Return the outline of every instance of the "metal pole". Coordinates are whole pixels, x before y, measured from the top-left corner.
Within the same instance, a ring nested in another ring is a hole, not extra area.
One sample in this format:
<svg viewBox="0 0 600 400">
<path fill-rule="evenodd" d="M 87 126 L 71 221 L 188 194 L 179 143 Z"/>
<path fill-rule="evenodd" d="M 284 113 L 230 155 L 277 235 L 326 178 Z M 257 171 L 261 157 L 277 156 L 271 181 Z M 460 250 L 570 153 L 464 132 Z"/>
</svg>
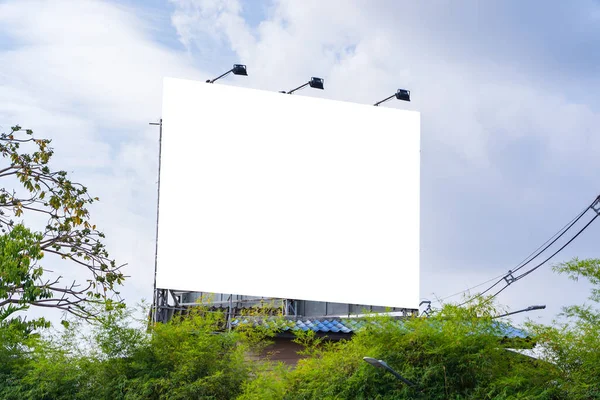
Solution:
<svg viewBox="0 0 600 400">
<path fill-rule="evenodd" d="M 157 204 L 156 221 L 155 244 L 155 259 L 154 272 L 153 295 L 153 322 L 156 323 L 158 322 L 158 296 L 156 283 L 157 271 L 157 263 L 158 241 L 159 208 L 160 186 L 161 161 L 162 141 L 162 117 L 158 123 L 150 123 L 150 125 L 159 125 L 159 140 L 158 163 L 158 170 L 157 193 Z"/>
<path fill-rule="evenodd" d="M 535 310 L 545 309 L 547 305 L 537 305 L 535 306 L 531 306 L 524 309 L 515 311 L 492 317 L 492 319 L 494 319 L 508 316 L 523 312 L 527 312 Z"/>
<path fill-rule="evenodd" d="M 233 297 L 232 299 L 233 294 L 230 294 L 228 304 L 227 324 L 227 327 L 228 331 L 231 331 L 232 327 L 232 317 L 233 301 Z"/>
<path fill-rule="evenodd" d="M 395 377 L 403 382 L 408 385 L 412 387 L 416 387 L 416 385 L 414 383 L 403 377 L 398 373 L 394 370 L 388 366 L 387 365 L 386 369 L 395 376 Z"/>
<path fill-rule="evenodd" d="M 393 369 L 384 361 L 375 359 L 371 357 L 363 357 L 364 361 L 378 368 L 384 369 L 391 373 L 398 379 L 410 386 L 415 388 L 418 386 L 411 381 L 403 377 Z"/>
<path fill-rule="evenodd" d="M 305 86 L 309 85 L 310 82 L 308 82 L 298 87 L 287 92 L 287 94 L 291 94 L 296 91 L 300 89 L 305 87 Z"/>
<path fill-rule="evenodd" d="M 230 70 L 215 78 L 211 80 L 207 80 L 206 83 L 213 83 L 217 80 L 225 76 L 233 71 L 233 69 Z"/>
<path fill-rule="evenodd" d="M 375 106 L 379 106 L 379 104 L 380 104 L 391 99 L 391 98 L 395 97 L 395 94 L 394 94 L 390 96 L 385 99 L 378 102 L 373 105 Z"/>
</svg>

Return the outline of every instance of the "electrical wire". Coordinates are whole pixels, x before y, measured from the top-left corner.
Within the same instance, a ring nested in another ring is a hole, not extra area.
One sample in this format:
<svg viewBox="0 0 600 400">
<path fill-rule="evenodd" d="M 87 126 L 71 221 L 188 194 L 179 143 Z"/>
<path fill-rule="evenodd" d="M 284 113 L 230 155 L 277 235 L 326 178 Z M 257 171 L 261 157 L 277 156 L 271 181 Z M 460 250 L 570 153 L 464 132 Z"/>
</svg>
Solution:
<svg viewBox="0 0 600 400">
<path fill-rule="evenodd" d="M 570 244 L 573 241 L 582 233 L 586 230 L 589 226 L 600 214 L 598 214 L 593 218 L 574 236 L 566 243 L 560 248 L 550 256 L 536 266 L 532 268 L 524 273 L 514 278 L 514 280 L 510 283 L 508 283 L 494 294 L 490 296 L 490 300 L 496 297 L 503 291 L 509 287 L 511 283 L 521 279 L 530 274 L 542 266 Z"/>
<path fill-rule="evenodd" d="M 515 276 L 515 280 L 521 279 L 530 274 L 546 263 L 566 247 L 572 242 L 591 225 L 591 224 L 600 214 L 598 214 L 593 218 L 574 236 L 554 253 L 542 262 L 536 266 L 516 277 Z"/>
<path fill-rule="evenodd" d="M 507 274 L 502 274 L 483 282 L 476 285 L 466 289 L 447 296 L 440 298 L 435 301 L 436 303 L 440 303 L 445 300 L 470 291 L 474 289 L 482 286 L 488 283 L 503 277 Z"/>
<path fill-rule="evenodd" d="M 516 278 L 513 277 L 513 273 L 523 268 L 538 257 L 545 251 L 555 243 L 581 219 L 589 209 L 593 209 L 594 205 L 600 202 L 600 195 L 589 205 L 568 223 L 564 226 L 549 239 L 530 254 L 522 261 L 518 264 L 514 270 L 511 270 L 507 273 L 465 290 L 446 297 L 441 300 L 443 300 L 471 290 L 484 284 L 492 281 L 498 279 L 494 284 L 482 292 L 459 304 L 458 306 L 462 306 L 482 296 L 491 290 L 503 281 L 508 282 L 505 286 L 490 297 L 494 298 L 515 281 L 524 277 L 540 267 L 561 251 L 577 237 L 598 217 L 598 213 L 590 222 L 563 246 L 557 251 L 541 263 L 525 273 L 520 275 Z M 511 280 L 507 280 L 510 276 Z"/>
<path fill-rule="evenodd" d="M 477 294 L 463 302 L 457 305 L 460 307 L 473 301 L 483 296 L 499 284 L 506 278 L 507 274 L 504 274 L 498 281 L 491 286 L 489 287 L 485 290 L 484 291 Z"/>
<path fill-rule="evenodd" d="M 506 285 L 499 290 L 497 292 L 490 296 L 490 300 L 494 298 L 499 295 L 499 294 L 510 286 L 510 284 L 508 284 Z"/>
<path fill-rule="evenodd" d="M 522 265 L 512 271 L 513 273 L 523 268 L 524 267 L 536 258 L 542 253 L 550 247 L 557 241 L 574 225 L 579 221 L 592 206 L 594 202 L 587 207 L 576 217 L 567 225 L 566 230 L 564 226 L 563 228 L 564 230 L 555 238 L 541 250 L 537 254 Z M 541 247 L 545 245 L 539 246 Z"/>
<path fill-rule="evenodd" d="M 551 255 L 543 261 L 534 267 L 512 279 L 511 281 L 507 281 L 506 285 L 489 297 L 492 299 L 496 297 L 503 291 L 507 288 L 514 282 L 523 278 L 530 274 L 542 266 L 550 260 L 559 253 L 571 243 L 582 233 L 583 233 L 600 214 L 597 214 L 579 231 L 567 242 Z M 479 295 L 469 300 L 461 305 L 468 303 L 474 299 L 483 295 L 481 292 Z"/>
<path fill-rule="evenodd" d="M 515 269 L 509 272 L 510 273 L 519 270 L 541 254 L 544 251 L 564 235 L 585 213 L 591 206 L 588 206 L 546 241 L 516 265 Z M 481 293 L 478 294 L 474 297 L 459 305 L 463 305 L 483 295 L 492 289 L 497 285 L 502 282 L 508 273 L 504 273 L 479 284 L 464 290 L 442 298 L 438 302 L 440 303 L 444 300 L 470 291 L 497 279 L 496 283 Z M 549 245 L 548 243 L 552 241 Z M 540 251 L 543 247 L 544 249 Z"/>
</svg>

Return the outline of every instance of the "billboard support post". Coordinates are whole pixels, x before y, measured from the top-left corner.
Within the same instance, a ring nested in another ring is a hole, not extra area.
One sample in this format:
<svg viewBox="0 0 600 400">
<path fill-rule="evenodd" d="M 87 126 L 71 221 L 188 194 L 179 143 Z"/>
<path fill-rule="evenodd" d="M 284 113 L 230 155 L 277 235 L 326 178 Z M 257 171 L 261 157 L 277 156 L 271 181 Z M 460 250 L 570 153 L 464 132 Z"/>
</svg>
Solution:
<svg viewBox="0 0 600 400">
<path fill-rule="evenodd" d="M 162 117 L 158 123 L 150 123 L 150 125 L 159 125 L 159 139 L 158 162 L 157 198 L 156 228 L 155 241 L 155 255 L 154 270 L 153 293 L 153 301 L 151 313 L 152 313 L 152 322 L 157 324 L 158 320 L 159 294 L 157 289 L 156 282 L 158 259 L 158 234 L 159 230 L 158 226 L 159 220 L 160 189 L 161 163 L 162 141 Z M 162 294 L 162 298 L 166 301 L 166 294 Z"/>
</svg>

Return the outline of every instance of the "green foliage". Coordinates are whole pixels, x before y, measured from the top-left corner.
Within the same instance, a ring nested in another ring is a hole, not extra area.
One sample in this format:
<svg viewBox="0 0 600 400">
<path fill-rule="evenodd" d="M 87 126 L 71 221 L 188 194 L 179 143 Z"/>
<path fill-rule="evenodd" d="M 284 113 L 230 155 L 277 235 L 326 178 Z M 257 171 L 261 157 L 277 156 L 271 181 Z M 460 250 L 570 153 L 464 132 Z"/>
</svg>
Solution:
<svg viewBox="0 0 600 400">
<path fill-rule="evenodd" d="M 465 399 L 520 398 L 540 399 L 551 398 L 554 389 L 550 383 L 556 376 L 555 367 L 507 350 L 498 324 L 488 316 L 494 314 L 493 308 L 482 304 L 466 309 L 448 306 L 430 318 L 412 318 L 404 322 L 388 317 L 373 317 L 350 341 L 330 342 L 321 340 L 312 332 L 299 334 L 297 341 L 305 346 L 305 357 L 292 371 L 281 367 L 265 371 L 253 382 L 246 384 L 243 399 L 270 398 L 275 399 Z M 417 384 L 417 389 L 398 381 L 393 375 L 363 362 L 365 356 L 382 359 L 404 377 Z"/>
<path fill-rule="evenodd" d="M 304 347 L 303 358 L 294 368 L 266 361 L 257 362 L 254 355 L 268 344 L 276 329 L 286 326 L 287 322 L 270 315 L 262 317 L 254 311 L 244 319 L 248 322 L 229 331 L 224 314 L 197 307 L 188 315 L 175 317 L 170 323 L 147 327 L 147 321 L 136 321 L 128 311 L 118 308 L 107 311 L 99 308 L 93 326 L 76 319 L 65 321 L 57 334 L 43 337 L 32 332 L 39 327 L 13 317 L 0 326 L 0 398 L 5 399 L 262 399 L 541 399 L 600 399 L 600 329 L 597 323 L 598 311 L 593 306 L 567 307 L 562 319 L 550 327 L 530 323 L 527 329 L 540 347 L 541 361 L 510 350 L 524 343 L 503 338 L 503 329 L 492 316 L 498 312 L 487 298 L 478 303 L 466 308 L 447 305 L 427 318 L 414 317 L 402 320 L 384 316 L 365 318 L 363 326 L 351 340 L 332 342 L 311 331 L 298 333 L 295 340 Z M 600 272 L 600 263 L 594 260 L 574 261 L 557 266 L 558 271 L 573 277 L 590 279 L 598 287 Z M 415 383 L 416 387 L 407 386 L 386 370 L 375 368 L 362 360 L 366 356 L 384 360 L 403 377 Z M 36 255 L 35 237 L 22 227 L 14 226 L 12 240 L 26 241 L 21 246 Z M 15 266 L 26 252 L 8 253 L 7 259 Z M 590 299 L 597 304 L 597 292 L 593 291 Z M 36 268 L 34 257 L 27 268 Z"/>
<path fill-rule="evenodd" d="M 600 303 L 600 259 L 589 259 L 581 260 L 575 257 L 573 260 L 559 264 L 554 267 L 554 271 L 563 274 L 567 274 L 570 279 L 577 281 L 581 278 L 587 279 L 593 285 L 589 299 L 596 303 Z"/>
<path fill-rule="evenodd" d="M 252 345 L 246 338 L 253 335 L 247 332 L 243 335 L 236 332 L 221 332 L 224 319 L 222 313 L 214 313 L 199 309 L 185 317 L 179 317 L 166 324 L 158 324 L 148 334 L 143 323 L 135 323 L 129 313 L 121 309 L 101 313 L 93 325 L 91 332 L 85 333 L 85 326 L 75 319 L 62 328 L 62 332 L 44 340 L 33 341 L 29 338 L 15 336 L 9 340 L 18 348 L 11 354 L 7 349 L 0 356 L 8 359 L 13 355 L 14 362 L 1 370 L 5 379 L 0 380 L 0 398 L 9 399 L 231 399 L 240 394 L 244 383 L 250 379 L 253 365 L 245 356 Z"/>
<path fill-rule="evenodd" d="M 51 161 L 54 151 L 50 146 L 50 140 L 34 138 L 32 130 L 24 130 L 19 126 L 14 126 L 10 132 L 0 134 L 0 176 L 6 184 L 0 188 L 0 230 L 2 234 L 0 272 L 0 320 L 5 320 L 17 311 L 25 311 L 30 305 L 57 308 L 81 317 L 91 317 L 89 304 L 99 304 L 110 298 L 124 278 L 114 260 L 110 259 L 102 240 L 104 236 L 91 221 L 87 207 L 99 199 L 90 196 L 85 186 L 70 180 L 66 171 L 52 169 Z M 73 282 L 66 285 L 61 282 L 62 276 L 56 275 L 36 264 L 44 254 L 71 261 L 73 267 L 86 269 L 89 277 L 86 282 Z M 45 226 L 25 228 L 23 224 L 15 221 L 29 216 L 33 219 L 43 216 L 46 220 Z"/>
<path fill-rule="evenodd" d="M 9 233 L 0 236 L 0 300 L 0 315 L 0 324 L 7 320 L 9 316 L 18 311 L 25 310 L 30 303 L 43 299 L 48 299 L 52 295 L 47 286 L 40 282 L 44 270 L 36 263 L 44 257 L 39 244 L 43 235 L 33 233 L 22 225 L 16 225 Z M 12 302 L 13 298 L 17 300 Z"/>
<path fill-rule="evenodd" d="M 9 394 L 15 392 L 14 388 L 19 388 L 22 376 L 19 372 L 25 369 L 30 361 L 29 355 L 30 347 L 40 343 L 38 335 L 31 334 L 31 326 L 18 319 L 14 319 L 0 324 L 0 388 L 0 398 L 10 398 Z"/>
<path fill-rule="evenodd" d="M 597 307 L 600 302 L 600 259 L 592 259 L 580 260 L 576 258 L 568 262 L 562 263 L 554 267 L 555 272 L 568 275 L 570 279 L 577 281 L 583 278 L 593 284 L 589 298 L 592 304 L 582 305 L 573 305 L 564 307 L 561 319 L 555 320 L 551 326 L 546 326 L 535 324 L 530 324 L 529 329 L 536 333 L 544 359 L 555 364 L 561 373 L 557 382 L 562 398 L 577 399 L 600 399 L 600 312 Z"/>
<path fill-rule="evenodd" d="M 289 367 L 281 363 L 275 364 L 264 363 L 263 365 L 258 365 L 255 376 L 243 383 L 242 394 L 236 399 L 241 400 L 271 400 L 288 399 L 287 394 L 289 391 L 288 383 L 289 375 L 291 371 Z"/>
<path fill-rule="evenodd" d="M 144 386 L 152 389 L 153 393 L 163 395 L 167 398 L 177 399 L 200 398 L 228 399 L 236 396 L 243 381 L 248 377 L 249 371 L 248 366 L 244 361 L 244 346 L 238 343 L 239 336 L 234 332 L 216 333 L 223 325 L 224 318 L 222 313 L 209 312 L 199 309 L 189 316 L 177 318 L 170 324 L 158 324 L 154 329 L 151 341 L 152 368 Z"/>
</svg>

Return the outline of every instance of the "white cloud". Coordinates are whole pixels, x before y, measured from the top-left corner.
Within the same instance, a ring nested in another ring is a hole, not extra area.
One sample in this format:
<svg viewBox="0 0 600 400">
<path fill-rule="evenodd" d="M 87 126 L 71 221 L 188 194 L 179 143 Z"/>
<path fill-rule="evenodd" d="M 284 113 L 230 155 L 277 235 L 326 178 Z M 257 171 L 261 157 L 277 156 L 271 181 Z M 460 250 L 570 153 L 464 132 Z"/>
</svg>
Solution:
<svg viewBox="0 0 600 400">
<path fill-rule="evenodd" d="M 191 68 L 185 56 L 156 45 L 149 38 L 150 27 L 146 26 L 127 10 L 99 1 L 55 1 L 51 3 L 40 1 L 8 2 L 2 5 L 0 21 L 5 29 L 19 45 L 16 50 L 7 51 L 2 54 L 3 75 L 9 75 L 12 81 L 20 82 L 20 88 L 27 87 L 39 100 L 46 99 L 48 108 L 57 109 L 70 109 L 80 116 L 92 118 L 110 127 L 124 122 L 137 123 L 140 115 L 158 115 L 160 111 L 160 102 L 155 95 L 161 91 L 161 77 L 165 72 L 190 77 L 198 77 L 199 73 Z"/>
<path fill-rule="evenodd" d="M 106 242 L 111 255 L 120 263 L 129 263 L 123 272 L 130 276 L 121 293 L 131 304 L 143 297 L 151 300 L 154 263 L 158 137 L 158 127 L 147 124 L 160 118 L 162 81 L 163 76 L 178 76 L 198 79 L 203 74 L 192 66 L 186 54 L 168 49 L 154 43 L 150 36 L 152 28 L 136 17 L 132 10 L 104 2 L 91 0 L 74 1 L 13 1 L 0 4 L 0 30 L 14 41 L 10 48 L 0 53 L 0 122 L 5 130 L 17 123 L 33 130 L 38 136 L 53 138 L 56 165 L 70 172 L 74 179 L 87 185 L 91 193 L 102 200 L 91 208 L 93 221 L 107 234 Z M 79 271 L 59 263 L 50 263 L 50 267 L 65 274 L 66 279 L 87 277 Z"/>
<path fill-rule="evenodd" d="M 219 72 L 225 68 L 210 61 L 228 56 L 249 66 L 249 78 L 231 77 L 227 83 L 270 90 L 288 90 L 316 75 L 325 78 L 326 90 L 298 94 L 371 104 L 403 86 L 412 90 L 412 103 L 389 102 L 386 106 L 422 111 L 423 160 L 422 219 L 422 296 L 435 291 L 440 297 L 505 270 L 550 235 L 598 193 L 594 174 L 600 166 L 594 153 L 600 143 L 594 129 L 600 124 L 597 104 L 573 99 L 560 86 L 569 81 L 569 92 L 598 92 L 576 74 L 555 79 L 566 63 L 555 66 L 547 60 L 566 60 L 554 47 L 540 49 L 539 42 L 555 24 L 528 24 L 531 36 L 511 25 L 510 6 L 457 7 L 454 2 L 416 3 L 353 1 L 306 1 L 278 0 L 264 4 L 231 0 L 169 0 L 175 9 L 171 19 L 187 52 L 165 48 L 152 40 L 157 28 L 136 16 L 137 10 L 96 0 L 68 1 L 17 0 L 0 3 L 0 32 L 14 41 L 0 53 L 0 126 L 19 123 L 54 139 L 57 161 L 103 199 L 92 211 L 106 231 L 114 257 L 130 264 L 126 272 L 132 276 L 123 294 L 132 298 L 150 295 L 154 260 L 154 231 L 158 128 L 146 124 L 159 118 L 162 75 L 184 78 L 207 79 L 193 64 L 199 62 Z M 534 285 L 527 293 L 543 302 L 566 303 L 581 295 L 572 286 L 556 284 L 555 294 Z M 265 16 L 262 21 L 247 20 L 246 7 L 265 7 Z M 594 255 L 595 243 L 583 240 L 578 254 Z M 502 299 L 517 307 L 525 298 L 522 290 L 514 290 L 518 295 Z M 573 13 L 560 35 L 577 34 L 563 31 L 577 22 Z M 542 282 L 554 282 L 554 277 L 540 272 Z"/>
<path fill-rule="evenodd" d="M 433 291 L 442 296 L 467 287 L 473 282 L 505 271 L 521 257 L 549 236 L 596 195 L 594 172 L 600 167 L 600 163 L 593 153 L 600 143 L 595 131 L 600 115 L 592 104 L 575 102 L 560 92 L 562 82 L 544 78 L 543 60 L 534 58 L 542 53 L 531 45 L 548 28 L 538 21 L 530 27 L 540 30 L 507 46 L 506 40 L 519 40 L 520 32 L 509 25 L 498 27 L 490 17 L 497 15 L 510 23 L 510 6 L 497 8 L 484 6 L 477 10 L 456 6 L 453 2 L 429 4 L 353 1 L 273 1 L 263 21 L 244 21 L 243 3 L 236 1 L 170 0 L 177 7 L 172 21 L 192 53 L 215 37 L 248 66 L 250 76 L 247 80 L 233 79 L 229 84 L 257 87 L 270 90 L 289 89 L 313 76 L 325 77 L 326 90 L 300 94 L 366 103 L 371 103 L 392 93 L 398 87 L 411 88 L 413 100 L 410 104 L 389 103 L 385 106 L 415 109 L 422 111 L 423 160 L 422 225 L 423 234 L 422 285 L 424 295 Z M 564 296 L 551 296 L 542 285 L 531 285 L 530 295 L 554 305 L 552 312 L 560 305 L 583 298 L 583 291 L 576 292 L 566 279 L 539 271 L 542 282 L 564 282 Z M 504 295 L 503 300 L 516 305 L 530 298 L 515 286 L 516 296 Z M 509 236 L 503 236 L 506 225 L 514 228 Z M 473 247 L 481 258 L 473 258 Z"/>
</svg>

